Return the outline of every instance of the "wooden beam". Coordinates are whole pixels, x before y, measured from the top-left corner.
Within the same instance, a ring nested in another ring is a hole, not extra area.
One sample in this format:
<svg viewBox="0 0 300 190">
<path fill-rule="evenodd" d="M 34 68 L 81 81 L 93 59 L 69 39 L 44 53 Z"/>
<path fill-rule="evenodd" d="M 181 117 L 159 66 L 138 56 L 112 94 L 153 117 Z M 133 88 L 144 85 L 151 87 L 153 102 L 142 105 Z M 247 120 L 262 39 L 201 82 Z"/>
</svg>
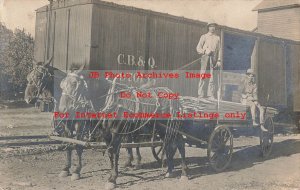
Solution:
<svg viewBox="0 0 300 190">
<path fill-rule="evenodd" d="M 50 139 L 59 141 L 69 143 L 81 145 L 87 147 L 89 146 L 89 143 L 87 142 L 82 141 L 70 138 L 64 137 L 53 136 L 49 136 Z"/>
<path fill-rule="evenodd" d="M 88 148 L 93 148 L 106 149 L 107 147 L 105 143 L 103 142 L 86 142 L 70 138 L 65 137 L 51 136 L 50 135 L 50 139 L 51 139 L 63 142 L 69 143 L 76 144 L 84 146 Z M 155 142 L 150 142 L 132 143 L 121 143 L 121 147 L 124 148 L 129 148 L 146 147 L 153 147 L 162 146 L 163 142 L 161 141 L 153 141 Z"/>
<path fill-rule="evenodd" d="M 206 143 L 206 141 L 204 141 L 195 137 L 191 135 L 186 133 L 179 130 L 177 130 L 178 133 L 187 137 L 190 139 L 194 140 L 194 141 L 202 143 Z M 163 127 L 168 128 L 168 126 L 164 124 L 158 122 L 159 125 Z"/>
</svg>

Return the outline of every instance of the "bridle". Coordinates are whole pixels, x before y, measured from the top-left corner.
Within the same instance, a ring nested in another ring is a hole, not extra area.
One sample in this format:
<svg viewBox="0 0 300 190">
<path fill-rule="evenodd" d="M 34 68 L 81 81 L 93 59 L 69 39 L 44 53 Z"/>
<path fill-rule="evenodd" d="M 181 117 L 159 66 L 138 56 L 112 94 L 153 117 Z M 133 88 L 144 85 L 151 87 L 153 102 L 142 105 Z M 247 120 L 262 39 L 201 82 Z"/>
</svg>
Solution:
<svg viewBox="0 0 300 190">
<path fill-rule="evenodd" d="M 29 76 L 30 78 L 28 79 L 29 83 L 28 82 L 27 86 L 34 86 L 37 90 L 35 95 L 34 96 L 40 100 L 43 100 L 40 97 L 42 92 L 44 91 L 47 85 L 46 77 L 50 78 L 54 76 L 49 72 L 47 68 L 44 68 L 44 66 L 38 66 L 36 67 L 35 67 Z M 38 81 L 35 80 L 32 73 L 34 72 L 37 72 L 42 74 L 42 75 L 41 79 L 38 79 Z M 51 97 L 51 101 L 55 101 L 53 99 L 55 98 Z M 42 70 L 42 71 L 40 70 L 41 68 Z"/>
<path fill-rule="evenodd" d="M 87 85 L 86 81 L 77 74 L 75 73 L 68 73 L 68 76 L 72 76 L 76 78 L 76 82 L 77 84 L 75 90 L 73 90 L 74 94 L 67 93 L 63 88 L 62 95 L 66 96 L 72 100 L 72 105 L 68 108 L 70 108 L 73 110 L 78 110 L 78 108 L 89 108 L 93 110 L 94 110 L 93 104 L 92 104 L 91 100 L 87 100 L 87 98 L 82 94 L 77 94 L 78 91 L 77 91 L 80 85 L 80 82 L 86 89 L 88 88 Z M 80 80 L 82 81 L 79 81 Z"/>
</svg>

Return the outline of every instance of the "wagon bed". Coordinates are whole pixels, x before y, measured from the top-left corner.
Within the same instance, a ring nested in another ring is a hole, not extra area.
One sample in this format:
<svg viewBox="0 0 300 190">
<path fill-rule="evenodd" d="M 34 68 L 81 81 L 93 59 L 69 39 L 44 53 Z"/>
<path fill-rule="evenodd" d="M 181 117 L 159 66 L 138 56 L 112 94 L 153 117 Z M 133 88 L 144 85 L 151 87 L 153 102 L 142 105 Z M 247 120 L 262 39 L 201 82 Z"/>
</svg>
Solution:
<svg viewBox="0 0 300 190">
<path fill-rule="evenodd" d="M 209 112 L 219 113 L 220 117 L 217 119 L 202 118 L 192 119 L 191 121 L 195 123 L 196 121 L 196 125 L 204 124 L 213 129 L 211 129 L 207 139 L 207 155 L 211 165 L 216 171 L 221 171 L 227 168 L 231 160 L 232 155 L 233 151 L 233 136 L 230 129 L 233 127 L 253 127 L 252 122 L 252 118 L 249 107 L 240 103 L 225 101 L 210 100 L 203 98 L 199 99 L 194 97 L 187 96 L 183 96 L 179 98 L 184 112 L 188 113 L 193 112 L 202 112 L 211 113 Z M 272 148 L 274 131 L 273 118 L 278 112 L 276 109 L 269 107 L 264 107 L 265 111 L 265 117 L 264 126 L 268 131 L 262 131 L 259 126 L 256 128 L 260 130 L 259 136 L 260 140 L 261 152 L 263 157 L 267 157 L 270 153 Z M 230 119 L 224 117 L 226 113 L 234 113 L 237 112 L 246 112 L 246 119 L 243 120 L 239 118 L 228 118 Z M 185 135 L 193 140 L 202 143 L 203 139 L 201 140 L 194 135 L 196 134 L 191 135 L 186 133 L 181 133 Z"/>
<path fill-rule="evenodd" d="M 224 120 L 236 121 L 239 122 L 239 121 L 243 122 L 247 121 L 251 120 L 251 116 L 250 113 L 247 113 L 247 118 L 243 121 L 242 120 L 238 118 L 224 119 L 226 113 L 234 113 L 238 112 L 240 113 L 245 112 L 249 112 L 250 107 L 241 103 L 227 101 L 221 100 L 218 103 L 218 100 L 210 100 L 206 98 L 199 98 L 188 96 L 181 96 L 180 98 L 180 102 L 183 108 L 183 112 L 188 113 L 196 112 L 211 113 L 219 113 L 220 117 L 219 118 L 219 122 L 225 122 Z M 275 109 L 270 107 L 265 107 L 266 111 L 265 112 L 266 116 L 272 116 L 272 117 L 278 113 L 279 112 Z"/>
</svg>

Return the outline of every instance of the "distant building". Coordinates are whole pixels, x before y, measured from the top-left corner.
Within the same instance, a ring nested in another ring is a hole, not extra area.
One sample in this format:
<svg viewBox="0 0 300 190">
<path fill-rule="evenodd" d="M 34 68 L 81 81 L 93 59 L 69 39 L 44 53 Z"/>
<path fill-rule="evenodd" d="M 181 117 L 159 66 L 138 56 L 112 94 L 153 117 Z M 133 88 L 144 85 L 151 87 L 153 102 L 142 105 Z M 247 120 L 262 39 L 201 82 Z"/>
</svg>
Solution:
<svg viewBox="0 0 300 190">
<path fill-rule="evenodd" d="M 264 0 L 254 8 L 253 11 L 258 11 L 258 15 L 257 32 L 277 37 L 300 41 L 300 0 Z"/>
</svg>

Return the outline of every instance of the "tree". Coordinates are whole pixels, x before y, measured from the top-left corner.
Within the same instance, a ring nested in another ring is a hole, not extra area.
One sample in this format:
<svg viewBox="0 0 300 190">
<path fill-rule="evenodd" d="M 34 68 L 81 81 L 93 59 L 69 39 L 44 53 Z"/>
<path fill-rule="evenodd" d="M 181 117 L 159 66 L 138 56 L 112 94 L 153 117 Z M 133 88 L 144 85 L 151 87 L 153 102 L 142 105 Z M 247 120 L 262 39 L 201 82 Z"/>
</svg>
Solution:
<svg viewBox="0 0 300 190">
<path fill-rule="evenodd" d="M 9 42 L 13 35 L 13 31 L 7 28 L 6 27 L 3 23 L 0 22 L 0 97 L 7 94 L 9 87 L 7 79 L 8 77 L 6 73 L 5 73 L 4 54 L 5 51 L 8 46 Z"/>
<path fill-rule="evenodd" d="M 26 78 L 29 73 L 32 69 L 33 58 L 34 42 L 33 37 L 29 33 L 25 33 L 24 29 L 22 30 L 16 29 L 3 53 L 2 58 L 2 63 L 1 65 L 3 69 L 2 71 L 2 75 L 5 75 L 8 84 L 8 88 L 6 93 L 10 94 L 10 95 L 19 93 L 20 91 L 24 91 L 26 86 L 27 81 Z"/>
</svg>

